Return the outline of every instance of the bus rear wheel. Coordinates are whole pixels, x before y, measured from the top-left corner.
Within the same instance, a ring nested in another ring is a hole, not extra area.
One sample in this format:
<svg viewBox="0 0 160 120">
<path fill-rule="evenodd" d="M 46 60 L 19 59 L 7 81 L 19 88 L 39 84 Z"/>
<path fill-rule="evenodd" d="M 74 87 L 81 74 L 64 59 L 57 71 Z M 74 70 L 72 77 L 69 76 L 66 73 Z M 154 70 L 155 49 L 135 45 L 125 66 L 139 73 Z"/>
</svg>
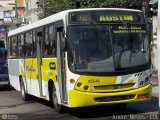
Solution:
<svg viewBox="0 0 160 120">
<path fill-rule="evenodd" d="M 24 101 L 28 101 L 29 100 L 29 96 L 26 92 L 23 80 L 22 78 L 20 84 L 21 82 L 21 94 L 22 98 Z"/>
<path fill-rule="evenodd" d="M 55 87 L 53 87 L 52 90 L 52 104 L 55 109 L 58 113 L 64 113 L 65 108 L 63 108 L 65 107 L 59 104 L 58 103 L 58 97 L 57 96 Z"/>
</svg>

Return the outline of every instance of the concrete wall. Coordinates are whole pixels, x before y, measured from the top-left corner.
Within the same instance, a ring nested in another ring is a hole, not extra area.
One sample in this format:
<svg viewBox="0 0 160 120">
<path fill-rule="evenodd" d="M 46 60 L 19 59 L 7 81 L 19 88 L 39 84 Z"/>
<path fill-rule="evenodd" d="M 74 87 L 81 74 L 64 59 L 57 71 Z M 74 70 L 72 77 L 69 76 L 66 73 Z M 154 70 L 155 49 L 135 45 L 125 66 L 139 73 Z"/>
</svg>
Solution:
<svg viewBox="0 0 160 120">
<path fill-rule="evenodd" d="M 157 49 L 157 35 L 154 34 L 157 33 L 157 22 L 158 24 L 157 16 L 154 16 L 153 19 L 153 37 L 152 50 L 151 56 L 152 60 L 152 65 L 153 71 L 157 71 L 158 67 L 157 65 L 158 63 L 158 56 L 157 52 L 158 54 Z"/>
</svg>

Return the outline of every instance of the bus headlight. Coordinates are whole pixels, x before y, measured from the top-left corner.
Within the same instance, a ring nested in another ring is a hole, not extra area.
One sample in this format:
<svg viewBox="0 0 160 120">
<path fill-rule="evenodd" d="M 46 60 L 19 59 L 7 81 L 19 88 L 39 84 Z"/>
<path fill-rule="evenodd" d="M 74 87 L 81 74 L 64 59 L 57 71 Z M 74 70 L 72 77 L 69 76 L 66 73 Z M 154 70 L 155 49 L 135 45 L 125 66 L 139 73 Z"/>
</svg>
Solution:
<svg viewBox="0 0 160 120">
<path fill-rule="evenodd" d="M 79 87 L 83 84 L 80 82 L 79 82 L 77 83 L 77 87 Z"/>
<path fill-rule="evenodd" d="M 84 88 L 84 90 L 88 90 L 89 86 L 85 85 Z"/>
<path fill-rule="evenodd" d="M 149 82 L 149 78 L 147 77 L 146 76 L 145 83 L 148 83 Z"/>
<path fill-rule="evenodd" d="M 146 77 L 146 78 L 140 81 L 139 83 L 139 87 L 141 87 L 145 85 L 149 84 L 150 81 L 148 77 Z"/>
<path fill-rule="evenodd" d="M 138 84 L 141 86 L 145 85 L 144 84 L 144 81 L 142 81 Z"/>
</svg>

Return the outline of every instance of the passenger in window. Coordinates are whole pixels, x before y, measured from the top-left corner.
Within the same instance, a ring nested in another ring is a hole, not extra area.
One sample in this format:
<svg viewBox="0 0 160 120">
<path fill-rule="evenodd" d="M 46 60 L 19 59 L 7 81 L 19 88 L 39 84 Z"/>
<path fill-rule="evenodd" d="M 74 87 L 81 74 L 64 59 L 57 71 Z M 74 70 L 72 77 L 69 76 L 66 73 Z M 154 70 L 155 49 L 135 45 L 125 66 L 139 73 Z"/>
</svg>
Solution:
<svg viewBox="0 0 160 120">
<path fill-rule="evenodd" d="M 55 55 L 56 51 L 55 43 L 50 44 L 52 43 L 50 41 L 47 45 L 46 43 L 45 55 Z"/>
<path fill-rule="evenodd" d="M 26 56 L 32 56 L 32 47 L 31 46 L 33 45 L 28 45 L 26 49 Z"/>
</svg>

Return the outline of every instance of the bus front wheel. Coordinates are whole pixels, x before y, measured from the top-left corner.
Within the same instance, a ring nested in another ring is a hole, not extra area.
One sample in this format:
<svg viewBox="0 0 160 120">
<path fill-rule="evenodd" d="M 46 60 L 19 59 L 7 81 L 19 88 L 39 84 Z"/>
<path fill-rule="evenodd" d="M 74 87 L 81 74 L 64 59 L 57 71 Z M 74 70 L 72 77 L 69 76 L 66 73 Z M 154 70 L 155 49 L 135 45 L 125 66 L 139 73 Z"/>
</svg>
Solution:
<svg viewBox="0 0 160 120">
<path fill-rule="evenodd" d="M 53 85 L 52 92 L 52 100 L 53 106 L 58 113 L 63 113 L 65 109 L 64 106 L 63 106 L 59 104 L 58 103 L 58 97 L 57 96 L 55 87 Z"/>
<path fill-rule="evenodd" d="M 21 82 L 21 94 L 22 98 L 24 101 L 28 101 L 29 100 L 29 96 L 26 92 L 23 80 L 22 78 L 20 84 Z"/>
</svg>

